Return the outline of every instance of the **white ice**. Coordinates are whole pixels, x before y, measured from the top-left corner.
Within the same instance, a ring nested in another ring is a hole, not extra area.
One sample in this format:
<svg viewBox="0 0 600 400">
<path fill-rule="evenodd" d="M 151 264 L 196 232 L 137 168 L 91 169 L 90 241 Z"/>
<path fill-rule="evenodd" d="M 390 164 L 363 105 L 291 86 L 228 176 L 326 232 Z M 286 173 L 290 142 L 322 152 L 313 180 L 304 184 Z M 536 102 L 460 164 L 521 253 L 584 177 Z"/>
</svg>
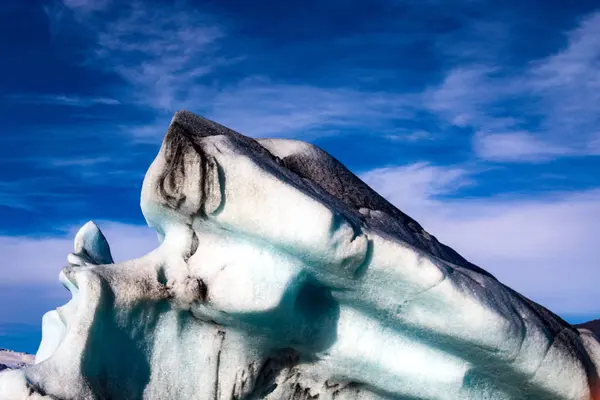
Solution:
<svg viewBox="0 0 600 400">
<path fill-rule="evenodd" d="M 159 232 L 160 243 L 156 250 L 140 258 L 114 265 L 108 244 L 96 224 L 87 223 L 76 236 L 74 250 L 59 278 L 74 297 L 68 304 L 44 316 L 43 337 L 34 367 L 0 374 L 0 400 L 16 399 L 341 399 L 522 400 L 600 400 L 597 369 L 600 365 L 600 344 L 593 332 L 575 329 L 544 308 L 518 294 L 441 243 L 365 185 L 327 153 L 307 143 L 276 139 L 253 140 L 187 112 L 176 113 L 159 153 L 145 176 L 140 205 L 148 224 Z"/>
</svg>

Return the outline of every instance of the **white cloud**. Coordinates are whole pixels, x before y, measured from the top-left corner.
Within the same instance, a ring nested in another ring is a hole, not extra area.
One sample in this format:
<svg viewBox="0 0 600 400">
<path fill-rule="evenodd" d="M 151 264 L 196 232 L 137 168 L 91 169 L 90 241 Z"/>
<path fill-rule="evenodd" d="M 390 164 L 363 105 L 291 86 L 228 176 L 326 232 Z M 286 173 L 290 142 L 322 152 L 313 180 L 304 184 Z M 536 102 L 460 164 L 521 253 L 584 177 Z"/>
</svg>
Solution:
<svg viewBox="0 0 600 400">
<path fill-rule="evenodd" d="M 381 195 L 404 207 L 410 205 L 414 207 L 425 206 L 433 202 L 435 197 L 450 193 L 473 183 L 468 170 L 460 167 L 439 167 L 424 162 L 404 166 L 380 168 L 369 171 L 361 175 L 362 179 L 375 189 Z"/>
<path fill-rule="evenodd" d="M 2 276 L 2 284 L 14 285 L 58 283 L 57 277 L 61 269 L 67 265 L 66 260 L 67 255 L 73 251 L 73 240 L 78 228 L 72 227 L 64 237 L 22 237 L 0 236 L 0 253 L 3 257 L 0 261 L 0 276 Z M 98 221 L 99 226 L 107 238 L 115 261 L 122 261 L 140 256 L 159 246 L 156 233 L 148 227 L 130 225 L 119 223 Z"/>
<path fill-rule="evenodd" d="M 481 150 L 479 155 L 493 160 L 514 161 L 537 161 L 551 157 L 555 158 L 566 155 L 585 155 L 598 153 L 589 144 L 594 140 L 600 127 L 600 115 L 597 111 L 600 107 L 600 11 L 589 15 L 580 21 L 579 25 L 567 33 L 565 47 L 546 57 L 533 61 L 522 70 L 510 70 L 500 67 L 501 61 L 485 60 L 451 69 L 439 85 L 431 88 L 424 93 L 424 104 L 427 109 L 435 113 L 448 123 L 461 127 L 468 127 L 486 134 L 478 137 L 474 143 Z M 509 148 L 521 152 L 523 157 L 511 157 L 509 152 L 502 151 Z M 496 150 L 489 148 L 491 144 L 501 146 Z"/>
<path fill-rule="evenodd" d="M 527 132 L 494 133 L 490 134 L 479 132 L 474 136 L 473 145 L 476 155 L 482 158 L 493 161 L 524 162 L 541 161 L 571 154 L 573 154 L 572 150 L 565 146 L 554 145 L 543 141 L 531 134 Z"/>
<path fill-rule="evenodd" d="M 574 314 L 600 313 L 598 294 L 600 247 L 597 243 L 600 232 L 600 189 L 576 193 L 555 194 L 532 198 L 513 198 L 457 199 L 439 196 L 453 194 L 457 188 L 470 183 L 468 170 L 460 168 L 444 168 L 421 163 L 400 167 L 374 170 L 360 176 L 371 186 L 403 211 L 421 223 L 431 233 L 473 262 L 492 273 L 503 282 L 532 299 L 563 315 Z"/>
</svg>

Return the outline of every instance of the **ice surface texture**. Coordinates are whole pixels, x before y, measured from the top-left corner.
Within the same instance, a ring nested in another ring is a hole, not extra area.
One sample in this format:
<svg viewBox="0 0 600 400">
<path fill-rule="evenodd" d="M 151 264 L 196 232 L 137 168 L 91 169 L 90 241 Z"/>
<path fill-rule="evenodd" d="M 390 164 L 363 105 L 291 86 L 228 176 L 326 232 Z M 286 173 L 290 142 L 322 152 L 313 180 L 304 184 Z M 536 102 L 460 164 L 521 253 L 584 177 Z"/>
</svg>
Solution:
<svg viewBox="0 0 600 400">
<path fill-rule="evenodd" d="M 321 399 L 472 399 L 599 400 L 600 344 L 592 332 L 574 328 L 549 311 L 522 296 L 435 239 L 416 222 L 382 198 L 326 152 L 305 142 L 269 139 L 255 140 L 183 110 L 175 115 L 157 157 L 145 176 L 140 205 L 149 225 L 158 231 L 159 248 L 139 259 L 113 264 L 108 244 L 95 224 L 87 223 L 75 238 L 75 250 L 59 277 L 72 294 L 72 301 L 43 317 L 43 338 L 34 367 L 0 374 L 0 399 Z"/>
</svg>

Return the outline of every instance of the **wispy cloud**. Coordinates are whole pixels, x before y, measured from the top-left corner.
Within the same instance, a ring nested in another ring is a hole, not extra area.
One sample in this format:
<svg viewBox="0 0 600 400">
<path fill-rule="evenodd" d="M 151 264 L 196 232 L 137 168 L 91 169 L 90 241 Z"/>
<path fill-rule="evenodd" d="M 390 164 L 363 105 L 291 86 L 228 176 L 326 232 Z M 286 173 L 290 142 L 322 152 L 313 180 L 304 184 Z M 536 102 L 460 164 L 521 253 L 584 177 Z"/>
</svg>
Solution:
<svg viewBox="0 0 600 400">
<path fill-rule="evenodd" d="M 56 171 L 60 171 L 61 175 L 76 180 L 72 185 L 79 188 L 84 186 L 89 187 L 109 185 L 115 187 L 137 187 L 142 182 L 147 166 L 140 165 L 132 163 L 130 159 L 123 160 L 113 156 L 104 155 L 102 156 L 84 156 L 58 157 L 51 158 L 41 157 L 30 160 L 46 170 L 52 169 Z"/>
<path fill-rule="evenodd" d="M 598 111 L 600 107 L 600 11 L 584 17 L 579 26 L 567 34 L 567 45 L 563 50 L 532 64 L 531 68 L 527 77 L 531 83 L 531 88 L 541 97 L 541 106 L 545 111 L 545 128 L 561 132 L 564 136 L 571 137 L 577 135 L 595 133 L 600 127 L 600 115 Z"/>
<path fill-rule="evenodd" d="M 64 106 L 83 107 L 89 107 L 97 105 L 117 105 L 122 104 L 117 100 L 112 98 L 102 97 L 85 97 L 70 95 L 59 95 L 37 94 L 25 94 L 21 95 L 17 95 L 5 96 L 8 100 L 15 103 L 28 104 L 62 105 Z"/>
<path fill-rule="evenodd" d="M 451 196 L 467 185 L 475 184 L 476 175 L 470 169 L 458 167 L 441 167 L 423 163 L 411 165 L 374 170 L 360 176 L 376 190 L 401 209 L 422 223 L 428 231 L 475 263 L 488 270 L 505 283 L 529 297 L 548 306 L 554 311 L 566 314 L 600 313 L 600 306 L 593 299 L 597 298 L 597 283 L 600 279 L 600 270 L 597 265 L 600 258 L 600 249 L 596 242 L 600 234 L 600 228 L 597 223 L 600 218 L 600 189 L 571 193 L 556 193 L 538 197 L 495 197 L 480 199 L 458 199 Z"/>
<path fill-rule="evenodd" d="M 95 157 L 84 157 L 62 158 L 46 158 L 36 159 L 36 161 L 40 163 L 45 165 L 49 165 L 57 167 L 84 167 L 95 166 L 101 164 L 105 164 L 110 163 L 113 161 L 111 157 L 105 156 L 99 156 Z"/>
<path fill-rule="evenodd" d="M 497 68 L 491 68 L 484 65 L 473 65 L 464 67 L 459 67 L 452 70 L 447 74 L 441 84 L 429 89 L 424 92 L 424 106 L 438 115 L 448 122 L 459 127 L 474 127 L 487 130 L 508 129 L 514 127 L 519 121 L 513 115 L 501 116 L 497 113 L 503 111 L 494 107 L 495 103 L 514 97 L 518 89 L 518 84 L 512 81 L 505 82 Z"/>
<path fill-rule="evenodd" d="M 499 54 L 507 51 L 511 37 L 509 24 L 502 21 L 473 18 L 447 11 L 464 27 L 436 39 L 434 49 L 453 65 L 439 83 L 424 89 L 422 93 L 403 93 L 403 87 L 391 87 L 384 91 L 357 89 L 354 85 L 330 87 L 281 80 L 255 69 L 247 76 L 239 68 L 232 79 L 225 79 L 226 72 L 245 60 L 259 57 L 254 54 L 247 54 L 241 37 L 235 49 L 231 47 L 236 30 L 202 8 L 183 2 L 152 4 L 136 1 L 116 8 L 105 18 L 94 18 L 94 12 L 109 9 L 110 1 L 62 0 L 70 10 L 84 9 L 90 12 L 79 21 L 92 33 L 93 45 L 88 53 L 87 67 L 115 74 L 123 80 L 124 86 L 113 88 L 114 98 L 81 99 L 80 104 L 134 104 L 152 112 L 156 121 L 125 128 L 125 132 L 137 139 L 154 140 L 173 112 L 183 108 L 198 112 L 252 135 L 293 135 L 306 132 L 335 133 L 348 129 L 368 127 L 382 134 L 412 141 L 425 138 L 408 132 L 393 133 L 401 120 L 431 113 L 449 125 L 478 132 L 473 144 L 476 150 L 486 149 L 486 144 L 497 142 L 511 152 L 477 151 L 479 157 L 496 161 L 537 162 L 566 155 L 598 154 L 597 145 L 591 145 L 592 137 L 600 128 L 600 118 L 596 111 L 600 105 L 600 53 L 599 12 L 588 16 L 566 33 L 564 46 L 558 51 L 518 67 L 510 66 Z M 55 97 L 54 101 L 74 105 L 77 99 Z M 379 40 L 390 40 L 389 36 L 381 35 Z M 576 132 L 580 140 L 571 140 Z"/>
<path fill-rule="evenodd" d="M 148 165 L 135 162 L 135 158 L 130 159 L 104 155 L 95 156 L 89 155 L 51 157 L 17 157 L 13 159 L 2 159 L 8 165 L 13 164 L 15 169 L 35 167 L 34 173 L 30 172 L 25 177 L 17 176 L 0 182 L 0 206 L 20 210 L 25 210 L 33 213 L 30 218 L 39 218 L 42 211 L 45 217 L 51 217 L 56 213 L 64 215 L 66 209 L 71 213 L 80 213 L 98 204 L 88 203 L 94 200 L 89 193 L 109 187 L 114 191 L 118 188 L 139 190 Z M 145 157 L 150 162 L 152 157 Z M 5 229 L 11 226 L 7 225 Z"/>
<path fill-rule="evenodd" d="M 43 9 L 48 18 L 49 26 L 51 35 L 54 39 L 64 27 L 65 20 L 73 19 L 84 24 L 94 13 L 105 11 L 114 2 L 111 0 L 49 0 L 44 3 Z"/>
<path fill-rule="evenodd" d="M 137 0 L 120 12 L 119 16 L 107 22 L 94 20 L 89 21 L 97 30 L 96 43 L 89 60 L 90 65 L 118 75 L 129 85 L 127 93 L 122 93 L 126 98 L 143 106 L 149 106 L 159 111 L 172 112 L 201 102 L 210 90 L 201 83 L 202 79 L 214 72 L 217 67 L 235 61 L 218 56 L 219 41 L 225 34 L 223 27 L 206 14 L 189 7 L 176 6 L 168 7 L 156 4 L 151 7 Z"/>
<path fill-rule="evenodd" d="M 566 46 L 559 51 L 546 57 L 532 61 L 522 70 L 509 69 L 483 62 L 453 68 L 438 86 L 433 87 L 424 93 L 425 106 L 448 123 L 460 127 L 468 127 L 479 133 L 474 142 L 479 156 L 497 161 L 536 161 L 568 155 L 590 155 L 590 144 L 600 128 L 600 116 L 597 111 L 600 107 L 600 12 L 589 15 L 580 21 L 579 25 L 566 34 Z M 499 145 L 493 151 L 491 145 Z"/>
<path fill-rule="evenodd" d="M 475 184 L 470 170 L 460 166 L 448 167 L 440 167 L 424 162 L 401 166 L 378 168 L 361 174 L 361 178 L 382 195 L 402 207 L 409 205 L 422 205 L 431 203 L 437 197 L 456 192 L 461 188 Z"/>
<path fill-rule="evenodd" d="M 435 138 L 434 134 L 428 131 L 417 129 L 419 130 L 397 129 L 391 131 L 391 133 L 384 135 L 387 139 L 394 141 L 405 142 L 414 142 L 434 140 Z"/>
<path fill-rule="evenodd" d="M 247 135 L 259 137 L 279 136 L 283 137 L 300 136 L 305 140 L 328 134 L 336 134 L 345 129 L 367 129 L 380 135 L 391 131 L 396 137 L 401 136 L 391 121 L 410 118 L 414 115 L 413 95 L 363 91 L 346 88 L 324 88 L 307 85 L 296 85 L 274 82 L 266 78 L 252 77 L 243 80 L 237 84 L 228 86 L 217 92 L 207 92 L 203 100 L 186 104 L 189 109 L 205 116 Z M 154 141 L 163 136 L 172 116 L 168 114 L 159 117 L 151 124 L 131 126 L 122 125 L 120 129 L 138 141 Z M 424 132 L 412 132 L 404 134 L 412 141 L 422 139 Z"/>
<path fill-rule="evenodd" d="M 20 179 L 0 182 L 0 206 L 21 210 L 36 211 L 41 208 L 49 206 L 58 207 L 72 207 L 81 203 L 80 199 L 76 195 L 64 193 L 54 190 L 48 186 L 48 179 L 41 178 Z"/>
<path fill-rule="evenodd" d="M 80 12 L 92 12 L 102 10 L 109 6 L 112 0 L 62 0 L 63 4 L 67 7 L 73 10 Z"/>
<path fill-rule="evenodd" d="M 212 118 L 247 134 L 263 136 L 281 135 L 286 136 L 302 134 L 304 138 L 310 137 L 310 130 L 333 130 L 347 128 L 368 128 L 385 132 L 386 124 L 393 118 L 401 119 L 412 116 L 410 96 L 391 93 L 362 91 L 345 88 L 323 88 L 306 85 L 294 85 L 279 83 L 263 78 L 254 77 L 245 80 L 234 86 L 224 89 L 214 97 L 208 114 Z"/>
<path fill-rule="evenodd" d="M 168 6 L 155 4 L 151 7 L 142 2 L 134 2 L 116 13 L 116 17 L 109 20 L 90 18 L 86 21 L 87 28 L 92 29 L 95 42 L 88 54 L 87 66 L 116 74 L 125 82 L 124 87 L 115 90 L 115 98 L 125 104 L 134 104 L 153 112 L 155 122 L 133 126 L 122 126 L 123 131 L 138 140 L 154 140 L 163 135 L 172 113 L 179 109 L 190 109 L 251 135 L 270 136 L 275 135 L 290 136 L 318 129 L 320 133 L 335 132 L 345 128 L 367 127 L 384 132 L 392 125 L 392 120 L 410 117 L 416 96 L 379 91 L 359 90 L 349 87 L 323 87 L 307 84 L 292 84 L 259 75 L 244 76 L 232 81 L 221 81 L 220 74 L 226 69 L 247 58 L 243 48 L 233 56 L 227 56 L 232 50 L 223 51 L 223 43 L 230 35 L 227 26 L 216 21 L 213 16 L 183 2 Z"/>
</svg>

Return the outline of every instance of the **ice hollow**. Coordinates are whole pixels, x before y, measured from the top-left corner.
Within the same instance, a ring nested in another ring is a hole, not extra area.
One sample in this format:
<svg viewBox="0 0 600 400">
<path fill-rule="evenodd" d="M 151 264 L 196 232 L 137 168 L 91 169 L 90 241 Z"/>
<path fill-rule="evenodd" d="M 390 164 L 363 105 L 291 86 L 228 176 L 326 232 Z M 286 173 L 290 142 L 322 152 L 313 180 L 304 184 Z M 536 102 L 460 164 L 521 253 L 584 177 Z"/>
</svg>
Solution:
<svg viewBox="0 0 600 400">
<path fill-rule="evenodd" d="M 513 291 L 442 243 L 365 184 L 330 155 L 311 144 L 292 140 L 252 139 L 184 110 L 175 114 L 159 152 L 145 176 L 140 205 L 148 224 L 158 232 L 158 248 L 141 258 L 114 264 L 106 239 L 96 225 L 88 222 L 75 237 L 75 248 L 59 278 L 72 294 L 72 301 L 44 316 L 42 342 L 33 366 L 0 374 L 0 399 L 331 399 L 600 400 L 597 369 L 600 365 L 600 344 L 593 332 L 576 329 L 546 309 Z"/>
</svg>

